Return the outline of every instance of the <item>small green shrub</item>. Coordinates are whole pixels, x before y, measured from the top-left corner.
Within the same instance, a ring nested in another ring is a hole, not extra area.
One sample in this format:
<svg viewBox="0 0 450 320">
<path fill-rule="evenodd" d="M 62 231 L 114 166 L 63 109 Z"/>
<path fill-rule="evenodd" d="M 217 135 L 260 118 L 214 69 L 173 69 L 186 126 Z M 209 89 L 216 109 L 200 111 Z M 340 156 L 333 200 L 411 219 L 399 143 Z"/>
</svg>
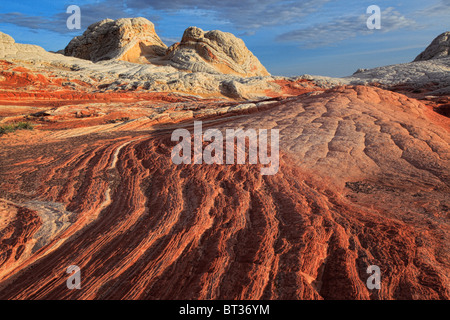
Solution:
<svg viewBox="0 0 450 320">
<path fill-rule="evenodd" d="M 20 122 L 16 124 L 16 129 L 21 130 L 33 130 L 33 125 L 29 122 Z"/>
<path fill-rule="evenodd" d="M 33 130 L 34 127 L 33 126 L 30 122 L 18 122 L 20 123 L 12 124 L 8 124 L 0 126 L 0 135 L 13 132 L 17 130 Z"/>
</svg>

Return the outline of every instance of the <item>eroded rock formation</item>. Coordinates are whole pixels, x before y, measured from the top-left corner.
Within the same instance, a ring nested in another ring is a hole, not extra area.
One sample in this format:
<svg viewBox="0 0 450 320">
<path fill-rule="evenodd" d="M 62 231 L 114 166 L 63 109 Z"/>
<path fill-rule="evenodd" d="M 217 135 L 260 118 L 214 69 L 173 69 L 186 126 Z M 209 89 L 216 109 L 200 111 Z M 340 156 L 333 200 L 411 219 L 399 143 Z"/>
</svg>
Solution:
<svg viewBox="0 0 450 320">
<path fill-rule="evenodd" d="M 106 19 L 89 26 L 82 36 L 75 37 L 67 46 L 64 51 L 65 55 L 93 61 L 94 62 L 105 60 L 115 59 L 137 63 L 147 63 L 153 58 L 164 55 L 167 47 L 161 40 L 155 31 L 153 23 L 144 18 L 124 18 L 116 20 Z"/>
<path fill-rule="evenodd" d="M 248 77 L 251 76 L 269 76 L 268 72 L 255 56 L 248 50 L 243 41 L 230 33 L 222 32 L 217 30 L 205 32 L 201 29 L 196 27 L 189 27 L 184 33 L 181 42 L 172 45 L 168 50 L 167 57 L 170 61 L 170 64 L 178 69 L 196 72 L 202 72 L 231 74 Z"/>
<path fill-rule="evenodd" d="M 153 23 L 144 18 L 124 18 L 116 20 L 106 19 L 89 26 L 82 36 L 75 37 L 64 50 L 65 56 L 71 56 L 96 62 L 104 60 L 120 60 L 137 63 L 174 66 L 178 70 L 190 72 L 202 72 L 220 74 L 230 74 L 244 77 L 261 76 L 269 76 L 268 72 L 255 56 L 248 49 L 242 40 L 229 33 L 216 30 L 205 32 L 199 28 L 193 27 L 186 29 L 180 42 L 173 45 L 167 50 L 166 46 L 160 39 L 156 33 Z"/>
</svg>

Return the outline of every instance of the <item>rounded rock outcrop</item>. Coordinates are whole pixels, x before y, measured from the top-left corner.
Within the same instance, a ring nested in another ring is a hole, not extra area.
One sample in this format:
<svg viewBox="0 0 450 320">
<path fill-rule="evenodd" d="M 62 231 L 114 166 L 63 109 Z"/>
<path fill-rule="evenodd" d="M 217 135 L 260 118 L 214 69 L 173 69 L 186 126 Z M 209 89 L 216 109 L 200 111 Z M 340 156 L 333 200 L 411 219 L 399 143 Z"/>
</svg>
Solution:
<svg viewBox="0 0 450 320">
<path fill-rule="evenodd" d="M 149 63 L 152 58 L 164 56 L 167 47 L 161 40 L 155 31 L 154 24 L 145 18 L 123 18 L 117 20 L 105 19 L 89 26 L 82 36 L 75 37 L 67 46 L 64 51 L 65 56 L 71 56 L 96 62 L 103 60 L 115 59 L 138 63 Z"/>
<path fill-rule="evenodd" d="M 169 64 L 179 69 L 195 72 L 201 72 L 231 74 L 245 77 L 258 76 L 266 76 L 270 75 L 265 68 L 246 46 L 243 40 L 236 37 L 233 34 L 216 30 L 205 32 L 201 29 L 196 27 L 188 27 L 184 33 L 181 42 L 172 45 L 167 51 L 167 57 Z"/>
</svg>

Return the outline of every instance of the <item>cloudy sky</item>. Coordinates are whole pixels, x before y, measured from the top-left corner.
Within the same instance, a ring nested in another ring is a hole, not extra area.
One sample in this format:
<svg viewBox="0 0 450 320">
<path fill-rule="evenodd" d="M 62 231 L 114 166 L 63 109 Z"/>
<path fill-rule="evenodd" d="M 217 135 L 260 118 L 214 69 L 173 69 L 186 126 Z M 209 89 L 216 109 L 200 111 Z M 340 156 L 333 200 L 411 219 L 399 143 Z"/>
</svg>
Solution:
<svg viewBox="0 0 450 320">
<path fill-rule="evenodd" d="M 288 76 L 306 74 L 337 76 L 351 75 L 357 68 L 368 68 L 411 61 L 439 34 L 450 29 L 450 0 L 369 0 L 224 0 L 220 1 L 204 0 L 52 0 L 0 0 L 0 31 L 12 35 L 17 42 L 36 44 L 50 50 L 62 50 L 74 36 L 82 34 L 87 26 L 104 18 L 145 17 L 153 22 L 160 37 L 169 45 L 180 40 L 184 30 L 191 25 L 207 30 L 216 29 L 232 33 L 241 38 L 272 74 Z M 81 9 L 82 30 L 68 30 L 66 26 L 67 15 L 66 8 L 70 5 L 78 5 Z M 369 5 L 378 5 L 381 10 L 381 30 L 371 30 L 367 28 L 366 21 L 369 16 L 366 12 Z"/>
</svg>

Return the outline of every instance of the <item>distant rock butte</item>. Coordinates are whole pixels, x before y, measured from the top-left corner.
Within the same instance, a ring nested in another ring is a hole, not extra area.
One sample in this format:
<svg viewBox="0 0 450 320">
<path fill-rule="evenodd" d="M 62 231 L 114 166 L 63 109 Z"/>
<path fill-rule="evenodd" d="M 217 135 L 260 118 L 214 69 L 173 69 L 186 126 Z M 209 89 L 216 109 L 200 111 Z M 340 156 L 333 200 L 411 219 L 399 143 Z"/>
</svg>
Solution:
<svg viewBox="0 0 450 320">
<path fill-rule="evenodd" d="M 242 40 L 229 33 L 216 30 L 205 32 L 201 29 L 196 27 L 190 27 L 185 30 L 181 42 L 176 43 L 169 48 L 163 43 L 156 33 L 153 23 L 144 18 L 125 18 L 116 20 L 106 19 L 89 26 L 82 36 L 75 37 L 64 50 L 65 56 L 71 56 L 96 62 L 103 60 L 120 60 L 144 64 L 152 64 L 164 66 L 171 66 L 183 71 L 230 74 L 244 77 L 257 76 L 267 76 L 271 75 L 246 46 Z"/>
<path fill-rule="evenodd" d="M 64 50 L 65 55 L 93 61 L 94 62 L 105 60 L 115 59 L 137 63 L 149 63 L 148 59 L 160 56 L 164 56 L 167 47 L 161 40 L 156 33 L 153 23 L 144 18 L 126 18 L 117 20 L 105 19 L 89 26 L 82 36 L 75 37 Z"/>
<path fill-rule="evenodd" d="M 443 33 L 434 39 L 428 47 L 420 54 L 416 57 L 414 61 L 421 61 L 441 58 L 448 57 L 450 50 L 450 31 L 448 31 Z"/>
</svg>

